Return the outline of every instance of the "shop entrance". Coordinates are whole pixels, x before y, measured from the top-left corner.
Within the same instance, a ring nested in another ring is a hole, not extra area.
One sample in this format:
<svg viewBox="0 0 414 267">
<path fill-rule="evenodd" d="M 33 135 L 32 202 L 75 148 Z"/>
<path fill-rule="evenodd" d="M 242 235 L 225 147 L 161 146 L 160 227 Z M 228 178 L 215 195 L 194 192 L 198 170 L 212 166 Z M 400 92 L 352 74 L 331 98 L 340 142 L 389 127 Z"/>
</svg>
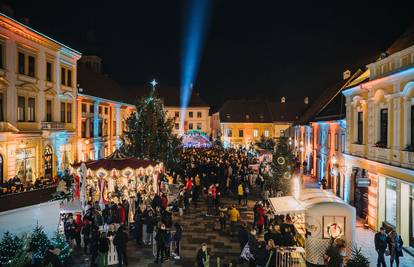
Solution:
<svg viewBox="0 0 414 267">
<path fill-rule="evenodd" d="M 361 218 L 365 220 L 367 218 L 368 212 L 368 185 L 364 183 L 359 183 L 356 181 L 363 179 L 368 179 L 367 175 L 367 171 L 365 169 L 357 168 L 353 168 L 354 189 L 354 206 L 356 210 L 356 215 Z"/>
</svg>

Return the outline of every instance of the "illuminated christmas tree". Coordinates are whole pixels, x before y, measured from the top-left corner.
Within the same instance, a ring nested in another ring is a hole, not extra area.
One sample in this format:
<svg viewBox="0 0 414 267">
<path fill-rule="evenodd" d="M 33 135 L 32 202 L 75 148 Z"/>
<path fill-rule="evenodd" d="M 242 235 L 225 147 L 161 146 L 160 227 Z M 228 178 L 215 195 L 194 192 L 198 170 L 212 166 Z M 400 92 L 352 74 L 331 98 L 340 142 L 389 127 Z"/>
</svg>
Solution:
<svg viewBox="0 0 414 267">
<path fill-rule="evenodd" d="M 181 144 L 181 140 L 173 133 L 174 121 L 173 119 L 167 117 L 162 100 L 157 95 L 153 89 L 149 94 L 138 101 L 136 105 L 136 111 L 132 113 L 126 120 L 126 130 L 124 131 L 124 135 L 122 149 L 126 154 L 139 158 L 145 158 L 160 161 L 170 167 L 174 165 L 178 160 L 179 152 L 179 148 Z"/>
<path fill-rule="evenodd" d="M 19 251 L 23 249 L 23 244 L 22 240 L 18 237 L 8 232 L 6 232 L 3 236 L 3 237 L 0 243 L 0 266 L 5 266 L 9 265 L 12 266 L 14 262 Z"/>
<path fill-rule="evenodd" d="M 72 252 L 72 248 L 68 242 L 66 240 L 65 236 L 57 231 L 54 234 L 54 235 L 50 242 L 53 247 L 56 248 L 60 249 L 60 251 L 59 258 L 61 262 L 65 262 L 70 256 Z"/>
<path fill-rule="evenodd" d="M 29 247 L 29 251 L 32 252 L 32 257 L 33 261 L 35 264 L 41 262 L 44 256 L 45 252 L 48 247 L 50 243 L 46 234 L 43 229 L 43 227 L 37 224 L 30 236 Z"/>
<path fill-rule="evenodd" d="M 291 190 L 291 179 L 293 172 L 294 156 L 288 144 L 288 139 L 285 137 L 280 137 L 276 145 L 276 149 L 273 155 L 272 169 L 272 173 L 266 181 L 267 185 L 271 187 L 274 192 L 280 192 L 284 195 L 288 194 Z"/>
</svg>

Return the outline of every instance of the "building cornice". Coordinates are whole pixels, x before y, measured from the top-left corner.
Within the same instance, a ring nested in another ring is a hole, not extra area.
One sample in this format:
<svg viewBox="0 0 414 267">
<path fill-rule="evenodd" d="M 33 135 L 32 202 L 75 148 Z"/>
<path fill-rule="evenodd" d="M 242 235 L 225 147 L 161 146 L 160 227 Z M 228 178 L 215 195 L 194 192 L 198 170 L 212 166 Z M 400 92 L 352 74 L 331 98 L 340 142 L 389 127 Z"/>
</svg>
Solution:
<svg viewBox="0 0 414 267">
<path fill-rule="evenodd" d="M 132 107 L 130 108 L 135 108 L 135 106 L 131 104 L 126 103 L 118 101 L 107 99 L 94 96 L 80 93 L 78 93 L 77 96 L 77 98 L 86 99 L 95 101 L 100 102 L 104 102 L 113 104 L 123 106 Z"/>
<path fill-rule="evenodd" d="M 414 66 L 412 66 L 408 68 L 391 74 L 386 76 L 371 80 L 356 86 L 347 89 L 342 92 L 345 96 L 348 96 L 361 93 L 370 91 L 375 86 L 379 85 L 379 84 L 383 85 L 392 84 L 399 81 L 405 77 L 414 76 Z"/>
<path fill-rule="evenodd" d="M 345 159 L 354 160 L 363 160 L 372 165 L 375 165 L 381 167 L 385 169 L 385 168 L 408 175 L 414 175 L 414 170 L 412 169 L 405 168 L 379 162 L 366 158 L 349 154 L 343 153 L 342 154 Z"/>
<path fill-rule="evenodd" d="M 81 57 L 81 53 L 43 34 L 15 20 L 0 12 L 0 26 L 24 38 L 51 49 L 55 51 L 60 51 L 77 60 Z"/>
</svg>

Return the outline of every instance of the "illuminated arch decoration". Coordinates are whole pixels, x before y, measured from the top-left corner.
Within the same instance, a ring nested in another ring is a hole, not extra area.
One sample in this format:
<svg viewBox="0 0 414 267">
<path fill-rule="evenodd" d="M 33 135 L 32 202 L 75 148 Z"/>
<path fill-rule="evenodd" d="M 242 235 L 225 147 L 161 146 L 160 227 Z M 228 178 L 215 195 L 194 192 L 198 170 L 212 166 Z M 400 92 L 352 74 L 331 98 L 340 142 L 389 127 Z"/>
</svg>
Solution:
<svg viewBox="0 0 414 267">
<path fill-rule="evenodd" d="M 385 92 L 381 89 L 380 89 L 376 91 L 374 95 L 374 99 L 375 103 L 380 103 L 385 101 L 386 100 L 385 97 Z"/>
<path fill-rule="evenodd" d="M 182 137 L 182 142 L 184 147 L 188 147 L 189 148 L 194 147 L 198 148 L 203 147 L 210 147 L 213 145 L 212 144 L 209 137 L 205 132 L 198 130 L 188 130 Z"/>
</svg>

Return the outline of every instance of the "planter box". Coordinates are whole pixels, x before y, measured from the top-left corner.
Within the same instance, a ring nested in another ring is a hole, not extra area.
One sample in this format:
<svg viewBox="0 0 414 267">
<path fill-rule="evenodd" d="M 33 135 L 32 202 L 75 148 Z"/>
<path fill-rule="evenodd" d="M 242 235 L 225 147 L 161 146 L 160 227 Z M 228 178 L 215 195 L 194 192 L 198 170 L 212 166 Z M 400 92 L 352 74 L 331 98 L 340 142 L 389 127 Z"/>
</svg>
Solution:
<svg viewBox="0 0 414 267">
<path fill-rule="evenodd" d="M 373 147 L 374 155 L 377 161 L 389 163 L 390 161 L 390 149 L 387 148 Z"/>
</svg>

